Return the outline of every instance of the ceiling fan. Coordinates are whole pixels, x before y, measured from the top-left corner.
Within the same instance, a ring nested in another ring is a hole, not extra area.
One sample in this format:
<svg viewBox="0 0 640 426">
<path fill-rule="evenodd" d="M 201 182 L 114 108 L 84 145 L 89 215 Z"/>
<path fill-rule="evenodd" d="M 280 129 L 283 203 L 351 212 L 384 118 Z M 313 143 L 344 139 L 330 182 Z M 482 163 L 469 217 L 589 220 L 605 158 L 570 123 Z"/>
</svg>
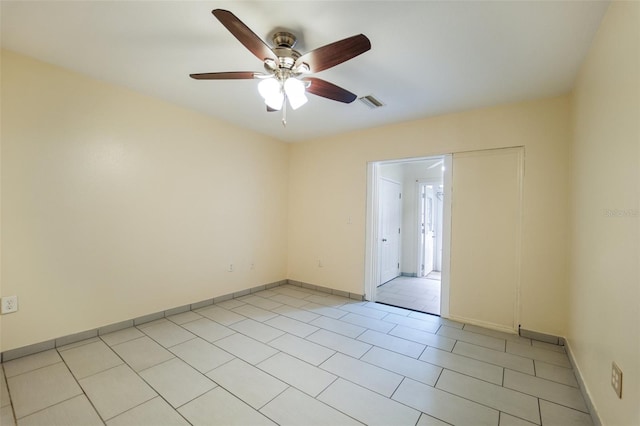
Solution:
<svg viewBox="0 0 640 426">
<path fill-rule="evenodd" d="M 309 75 L 335 66 L 370 50 L 371 44 L 368 38 L 362 34 L 356 35 L 318 48 L 304 54 L 295 50 L 296 38 L 293 34 L 285 31 L 276 32 L 272 37 L 273 47 L 269 46 L 231 12 L 221 9 L 216 9 L 211 12 L 247 49 L 263 62 L 265 72 L 242 71 L 189 74 L 191 78 L 199 80 L 219 80 L 260 79 L 258 86 L 259 93 L 264 98 L 268 111 L 283 111 L 282 123 L 286 126 L 286 110 L 287 100 L 292 109 L 296 109 L 307 102 L 306 92 L 339 102 L 350 103 L 357 99 L 356 95 L 332 83 Z"/>
</svg>

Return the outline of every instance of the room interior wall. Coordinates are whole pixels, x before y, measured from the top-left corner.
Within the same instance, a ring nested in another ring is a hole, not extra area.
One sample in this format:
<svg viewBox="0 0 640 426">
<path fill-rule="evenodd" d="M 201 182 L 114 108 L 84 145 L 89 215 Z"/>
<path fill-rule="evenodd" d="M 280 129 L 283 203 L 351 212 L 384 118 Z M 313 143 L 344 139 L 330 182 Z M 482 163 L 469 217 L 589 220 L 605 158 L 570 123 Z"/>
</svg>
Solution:
<svg viewBox="0 0 640 426">
<path fill-rule="evenodd" d="M 525 175 L 524 179 L 521 310 L 522 327 L 527 329 L 557 335 L 564 335 L 566 331 L 567 281 L 568 176 L 570 133 L 569 96 L 518 103 L 429 118 L 290 145 L 289 210 L 288 245 L 289 254 L 288 278 L 356 293 L 364 292 L 366 199 L 367 189 L 367 162 L 430 156 L 455 152 L 517 146 L 525 147 Z M 323 268 L 318 267 L 318 259 L 323 259 Z"/>
<path fill-rule="evenodd" d="M 640 425 L 640 292 L 640 197 L 640 25 L 640 4 L 636 2 L 612 2 L 603 20 L 587 57 L 580 71 L 573 95 L 572 199 L 570 218 L 571 227 L 570 312 L 567 338 L 578 368 L 603 425 Z M 620 400 L 610 386 L 611 363 L 616 362 L 623 372 L 623 394 Z"/>
<path fill-rule="evenodd" d="M 285 279 L 287 258 L 287 209 L 288 149 L 287 144 L 119 87 L 101 82 L 10 52 L 2 51 L 2 70 L 2 224 L 2 296 L 18 295 L 19 312 L 2 316 L 2 340 L 0 350 L 4 351 Z"/>
</svg>

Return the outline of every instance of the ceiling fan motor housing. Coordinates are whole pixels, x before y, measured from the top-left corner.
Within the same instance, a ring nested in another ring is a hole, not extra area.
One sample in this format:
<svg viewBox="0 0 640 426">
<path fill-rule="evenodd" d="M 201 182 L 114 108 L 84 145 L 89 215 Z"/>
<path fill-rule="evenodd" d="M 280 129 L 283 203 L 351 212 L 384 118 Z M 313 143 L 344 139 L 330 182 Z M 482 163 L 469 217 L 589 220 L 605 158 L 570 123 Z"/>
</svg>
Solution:
<svg viewBox="0 0 640 426">
<path fill-rule="evenodd" d="M 273 72 L 277 69 L 292 71 L 296 61 L 301 55 L 299 52 L 293 49 L 296 43 L 297 39 L 292 33 L 286 32 L 276 32 L 272 38 L 274 48 L 272 49 L 278 59 L 278 63 L 276 63 L 272 60 L 265 60 L 265 67 L 268 71 Z"/>
</svg>

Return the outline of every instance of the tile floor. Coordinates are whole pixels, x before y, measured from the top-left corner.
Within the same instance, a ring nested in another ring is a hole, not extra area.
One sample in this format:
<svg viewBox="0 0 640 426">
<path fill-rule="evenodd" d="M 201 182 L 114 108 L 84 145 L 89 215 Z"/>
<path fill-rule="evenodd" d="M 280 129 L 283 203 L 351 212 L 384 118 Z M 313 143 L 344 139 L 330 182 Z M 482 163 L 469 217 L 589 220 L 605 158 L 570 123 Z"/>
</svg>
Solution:
<svg viewBox="0 0 640 426">
<path fill-rule="evenodd" d="M 591 420 L 563 348 L 399 308 L 367 302 L 361 302 L 287 285 L 198 309 L 4 363 L 1 370 L 1 425 L 40 425 L 274 425 L 446 425 L 591 425 Z"/>
<path fill-rule="evenodd" d="M 440 283 L 439 274 L 430 276 L 423 278 L 407 277 L 401 276 L 390 281 L 377 288 L 376 299 L 379 302 L 391 305 L 433 314 L 440 315 Z"/>
</svg>

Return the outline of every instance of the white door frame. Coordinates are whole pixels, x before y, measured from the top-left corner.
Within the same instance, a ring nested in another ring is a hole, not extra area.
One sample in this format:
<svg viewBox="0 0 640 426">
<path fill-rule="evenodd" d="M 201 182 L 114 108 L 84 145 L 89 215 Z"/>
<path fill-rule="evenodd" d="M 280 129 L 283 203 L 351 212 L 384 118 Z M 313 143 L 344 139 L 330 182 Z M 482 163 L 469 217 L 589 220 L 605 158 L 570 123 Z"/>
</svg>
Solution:
<svg viewBox="0 0 640 426">
<path fill-rule="evenodd" d="M 417 230 L 416 239 L 417 267 L 416 275 L 419 277 L 423 276 L 421 266 L 424 262 L 424 244 L 421 244 L 422 240 L 421 238 L 422 228 L 422 219 L 420 214 L 417 214 L 416 228 Z M 418 179 L 416 182 L 416 186 L 415 190 L 417 193 L 417 199 L 420 204 L 421 200 L 421 186 L 432 185 L 434 190 L 434 196 L 437 192 L 437 186 L 443 183 L 442 181 L 437 179 Z M 436 264 L 435 257 L 438 249 L 436 241 L 434 243 L 433 255 L 434 259 L 433 261 L 435 267 Z M 432 209 L 436 210 L 436 204 L 434 203 Z M 417 208 L 420 213 L 421 209 L 418 203 Z"/>
<path fill-rule="evenodd" d="M 376 290 L 380 275 L 379 260 L 378 256 L 379 250 L 379 211 L 377 207 L 379 203 L 379 191 L 378 182 L 380 165 L 385 164 L 424 160 L 443 155 L 435 155 L 427 157 L 421 157 L 402 160 L 369 162 L 367 166 L 367 187 L 365 245 L 365 273 L 364 292 L 366 300 L 374 302 L 376 298 Z M 450 259 L 451 215 L 451 201 L 452 155 L 447 153 L 444 157 L 444 169 L 443 184 L 444 194 L 443 217 L 443 246 L 441 280 L 441 298 L 440 315 L 445 318 L 449 316 L 449 295 Z"/>
</svg>

